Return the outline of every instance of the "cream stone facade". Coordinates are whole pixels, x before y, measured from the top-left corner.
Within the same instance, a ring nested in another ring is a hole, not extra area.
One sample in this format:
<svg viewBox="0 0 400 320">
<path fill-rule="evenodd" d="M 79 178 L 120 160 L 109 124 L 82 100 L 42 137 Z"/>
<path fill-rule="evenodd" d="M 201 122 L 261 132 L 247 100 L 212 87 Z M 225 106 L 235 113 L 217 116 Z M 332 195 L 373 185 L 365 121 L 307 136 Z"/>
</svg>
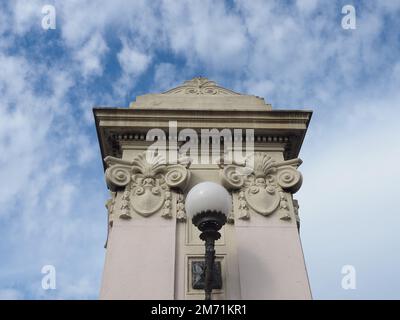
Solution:
<svg viewBox="0 0 400 320">
<path fill-rule="evenodd" d="M 199 231 L 185 218 L 185 197 L 190 188 L 202 181 L 212 181 L 222 185 L 232 194 L 233 210 L 221 232 L 221 239 L 216 242 L 216 259 L 221 276 L 213 291 L 213 299 L 311 299 L 311 294 L 299 234 L 298 204 L 292 195 L 301 187 L 302 175 L 297 169 L 301 163 L 298 155 L 313 112 L 300 110 L 275 110 L 261 98 L 237 93 L 219 86 L 214 82 L 202 77 L 187 81 L 180 86 L 163 93 L 139 96 L 128 108 L 95 108 L 94 113 L 110 199 L 106 205 L 108 212 L 108 231 L 104 271 L 100 295 L 100 299 L 203 299 L 205 295 L 201 287 L 202 261 L 204 257 L 204 244 L 199 238 Z M 233 154 L 232 148 L 238 145 L 246 149 L 247 158 L 239 160 L 233 157 L 233 161 L 220 160 L 224 155 Z M 221 150 L 214 150 L 209 138 L 200 135 L 205 128 L 224 135 L 224 139 L 217 135 L 212 137 L 221 141 Z M 190 133 L 199 138 L 191 146 L 198 146 L 196 160 L 186 154 Z M 145 152 L 155 143 L 149 132 L 152 128 L 158 137 L 159 152 L 149 156 Z M 212 158 L 211 150 L 220 156 Z M 165 138 L 156 132 L 165 132 Z"/>
</svg>

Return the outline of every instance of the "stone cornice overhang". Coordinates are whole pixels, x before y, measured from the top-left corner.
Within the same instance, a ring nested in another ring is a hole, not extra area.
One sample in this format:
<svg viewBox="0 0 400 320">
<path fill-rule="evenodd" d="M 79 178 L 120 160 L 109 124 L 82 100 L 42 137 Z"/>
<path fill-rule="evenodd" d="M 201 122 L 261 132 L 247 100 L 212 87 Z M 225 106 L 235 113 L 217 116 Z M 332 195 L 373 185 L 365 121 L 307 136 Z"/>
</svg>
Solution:
<svg viewBox="0 0 400 320">
<path fill-rule="evenodd" d="M 115 147 L 119 145 L 119 140 L 125 139 L 142 140 L 149 129 L 156 128 L 164 129 L 167 134 L 169 121 L 178 121 L 178 130 L 183 128 L 200 129 L 210 129 L 215 128 L 220 130 L 225 128 L 236 129 L 255 129 L 256 145 L 260 136 L 260 143 L 271 142 L 285 142 L 285 158 L 289 159 L 297 157 L 305 136 L 313 111 L 303 110 L 262 110 L 258 111 L 240 110 L 201 110 L 197 111 L 189 110 L 143 109 L 98 107 L 93 110 L 98 138 L 103 159 L 109 155 L 116 156 Z"/>
</svg>

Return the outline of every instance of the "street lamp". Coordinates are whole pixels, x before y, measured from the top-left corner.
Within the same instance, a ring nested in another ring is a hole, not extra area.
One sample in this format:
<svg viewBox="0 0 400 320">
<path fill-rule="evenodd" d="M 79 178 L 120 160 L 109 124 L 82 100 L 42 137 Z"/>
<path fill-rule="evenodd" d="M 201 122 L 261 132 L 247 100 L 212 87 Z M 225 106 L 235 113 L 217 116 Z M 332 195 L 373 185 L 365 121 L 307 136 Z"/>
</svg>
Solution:
<svg viewBox="0 0 400 320">
<path fill-rule="evenodd" d="M 205 300 L 211 300 L 212 285 L 215 256 L 215 248 L 214 250 L 215 241 L 221 237 L 219 231 L 226 222 L 227 218 L 231 211 L 232 207 L 232 200 L 230 195 L 225 188 L 218 184 L 213 182 L 203 182 L 194 186 L 189 192 L 186 198 L 185 207 L 188 217 L 192 219 L 193 224 L 201 231 L 200 239 L 205 241 Z"/>
</svg>

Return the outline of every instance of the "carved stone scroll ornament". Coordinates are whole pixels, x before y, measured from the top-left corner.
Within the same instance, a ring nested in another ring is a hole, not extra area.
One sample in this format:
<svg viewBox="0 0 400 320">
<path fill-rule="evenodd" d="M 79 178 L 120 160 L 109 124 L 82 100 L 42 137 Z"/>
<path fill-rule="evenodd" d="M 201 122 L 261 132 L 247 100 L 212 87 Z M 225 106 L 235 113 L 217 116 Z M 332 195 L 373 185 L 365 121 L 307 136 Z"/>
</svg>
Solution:
<svg viewBox="0 0 400 320">
<path fill-rule="evenodd" d="M 186 81 L 182 85 L 167 91 L 162 94 L 175 95 L 212 95 L 210 96 L 217 95 L 240 95 L 233 91 L 219 86 L 213 81 L 208 80 L 207 78 L 201 77 L 197 77 L 193 79 Z"/>
<path fill-rule="evenodd" d="M 265 153 L 255 153 L 250 166 L 250 161 L 241 164 L 237 163 L 227 165 L 223 164 L 220 165 L 220 171 L 223 185 L 228 189 L 234 191 L 238 194 L 238 219 L 250 219 L 250 209 L 262 215 L 267 216 L 279 210 L 281 220 L 290 220 L 288 201 L 286 192 L 293 193 L 297 192 L 302 183 L 302 175 L 296 168 L 303 162 L 298 158 L 286 161 L 277 162 Z"/>
<path fill-rule="evenodd" d="M 190 172 L 188 169 L 190 162 L 185 165 L 179 164 L 168 164 L 161 155 L 154 156 L 150 153 L 143 152 L 136 157 L 133 161 L 128 161 L 112 157 L 106 157 L 105 161 L 108 167 L 105 173 L 106 181 L 111 191 L 122 191 L 120 211 L 120 218 L 125 219 L 130 219 L 133 211 L 145 217 L 147 217 L 157 212 L 161 211 L 161 215 L 166 218 L 172 218 L 172 190 L 181 190 L 185 188 L 186 184 L 190 178 Z"/>
</svg>

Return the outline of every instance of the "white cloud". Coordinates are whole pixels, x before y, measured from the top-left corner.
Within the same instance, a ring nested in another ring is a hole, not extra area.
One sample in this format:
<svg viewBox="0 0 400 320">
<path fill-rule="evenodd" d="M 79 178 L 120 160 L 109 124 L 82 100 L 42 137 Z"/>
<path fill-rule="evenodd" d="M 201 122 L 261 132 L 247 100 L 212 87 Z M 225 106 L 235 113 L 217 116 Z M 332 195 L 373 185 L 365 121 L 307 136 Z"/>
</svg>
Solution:
<svg viewBox="0 0 400 320">
<path fill-rule="evenodd" d="M 245 30 L 239 17 L 228 12 L 226 6 L 220 2 L 205 1 L 199 2 L 185 2 L 183 5 L 174 1 L 163 1 L 161 14 L 163 21 L 163 28 L 172 50 L 188 59 L 189 63 L 195 64 L 198 59 L 203 63 L 204 68 L 208 69 L 212 72 L 218 70 L 225 70 L 243 67 L 247 57 L 247 48 L 249 44 L 245 34 Z"/>
<path fill-rule="evenodd" d="M 93 34 L 99 32 L 104 35 L 107 31 L 111 31 L 115 32 L 117 37 L 120 34 L 134 36 L 137 43 L 141 45 L 143 50 L 151 43 L 155 45 L 160 45 L 160 34 L 161 26 L 155 12 L 159 5 L 158 1 L 149 2 L 145 0 L 128 1 L 122 0 L 107 1 L 89 0 L 84 2 L 77 0 L 69 1 L 58 1 L 56 7 L 62 23 L 62 36 L 65 42 L 69 47 L 74 48 L 78 47 L 84 42 Z"/>
<path fill-rule="evenodd" d="M 155 87 L 151 90 L 154 92 L 162 92 L 174 87 L 182 83 L 184 79 L 184 75 L 180 74 L 174 65 L 170 63 L 160 63 L 155 66 L 154 81 Z"/>
<path fill-rule="evenodd" d="M 318 6 L 318 0 L 296 0 L 296 5 L 298 8 L 302 13 L 309 14 L 313 12 Z"/>
<path fill-rule="evenodd" d="M 119 79 L 113 84 L 114 92 L 117 96 L 125 96 L 128 92 L 134 88 L 138 79 L 147 69 L 151 61 L 151 56 L 141 51 L 133 44 L 131 40 L 123 38 L 122 41 L 122 48 L 117 55 L 118 61 L 120 65 L 121 69 L 121 75 Z"/>
<path fill-rule="evenodd" d="M 14 289 L 0 289 L 0 300 L 16 300 L 21 299 L 23 298 L 23 294 L 19 291 Z"/>
<path fill-rule="evenodd" d="M 121 50 L 118 54 L 118 60 L 122 69 L 123 73 L 130 77 L 136 78 L 140 75 L 146 70 L 149 65 L 150 61 L 150 57 L 144 53 L 139 51 L 135 46 L 126 39 L 123 39 L 122 43 L 123 45 Z"/>
<path fill-rule="evenodd" d="M 43 16 L 41 12 L 43 5 L 40 1 L 36 0 L 29 1 L 23 0 L 17 0 L 12 3 L 13 7 L 14 5 L 13 12 L 13 25 L 12 27 L 14 32 L 20 35 L 23 34 L 33 28 L 40 29 L 41 23 Z"/>
<path fill-rule="evenodd" d="M 67 284 L 74 287 L 77 282 L 86 283 L 86 297 L 96 297 L 98 290 L 98 282 L 99 272 L 91 274 L 95 268 L 91 265 L 103 253 L 102 244 L 104 240 L 105 214 L 90 222 L 93 212 L 104 212 L 102 200 L 105 194 L 104 185 L 87 193 L 82 191 L 97 184 L 92 182 L 86 183 L 82 173 L 82 168 L 91 168 L 91 161 L 98 149 L 81 125 L 79 117 L 75 117 L 73 108 L 68 101 L 68 95 L 76 80 L 73 67 L 56 63 L 48 64 L 46 59 L 35 61 L 30 55 L 30 51 L 9 52 L 7 48 L 1 48 L 0 61 L 2 68 L 0 75 L 0 90 L 2 97 L 0 104 L 0 178 L 4 185 L 0 189 L 0 218 L 4 227 L 2 234 L 8 241 L 0 246 L 3 258 L 8 264 L 3 264 L 0 273 L 0 282 L 3 289 L 0 293 L 0 297 L 11 298 L 48 297 L 48 293 L 42 292 L 40 285 L 40 261 L 55 260 L 60 268 L 60 287 L 55 295 L 60 298 L 68 296 Z M 65 264 L 76 269 L 78 262 L 90 256 L 92 261 L 86 268 L 79 280 L 70 276 L 71 269 L 65 271 Z M 86 54 L 81 56 L 83 62 L 90 58 L 90 52 L 100 48 L 97 42 L 97 48 L 85 48 Z M 91 238 L 98 238 L 94 247 L 85 243 Z M 87 251 L 68 250 L 68 245 L 75 249 L 77 245 Z M 101 201 L 86 202 L 92 195 Z M 45 50 L 46 46 L 41 43 L 34 49 Z M 88 64 L 84 64 L 85 70 L 94 71 Z M 89 233 L 82 232 L 83 226 L 90 226 L 85 228 Z M 98 228 L 95 233 L 93 229 L 94 225 Z"/>
<path fill-rule="evenodd" d="M 302 224 L 302 238 L 311 284 L 316 298 L 399 298 L 398 294 L 390 293 L 391 288 L 400 288 L 400 283 L 396 276 L 400 261 L 391 253 L 399 251 L 398 233 L 397 229 L 400 219 L 395 203 L 400 169 L 395 163 L 400 156 L 400 146 L 392 140 L 400 134 L 396 119 L 400 115 L 400 111 L 392 107 L 400 102 L 399 93 L 391 91 L 386 96 L 372 99 L 363 98 L 347 99 L 340 98 L 339 103 L 344 103 L 344 108 L 335 110 L 329 119 L 323 119 L 317 114 L 311 126 L 302 151 L 304 182 L 302 188 L 296 196 L 300 201 Z M 354 265 L 359 275 L 359 290 L 352 292 L 346 292 L 340 288 L 341 277 L 340 270 L 343 264 Z M 370 281 L 371 272 L 379 276 L 379 281 Z"/>
<path fill-rule="evenodd" d="M 2 235 L 7 238 L 7 247 L 0 247 L 8 256 L 0 272 L 0 280 L 4 287 L 0 296 L 20 298 L 30 294 L 44 299 L 50 296 L 39 287 L 41 263 L 55 263 L 61 280 L 54 297 L 96 297 L 103 257 L 102 245 L 105 238 L 105 211 L 102 201 L 106 193 L 101 167 L 90 108 L 97 102 L 116 104 L 140 83 L 140 77 L 151 74 L 153 89 L 162 91 L 176 85 L 200 70 L 207 76 L 237 90 L 262 96 L 275 107 L 311 107 L 315 112 L 302 154 L 305 183 L 299 194 L 303 227 L 303 242 L 316 297 L 339 294 L 333 288 L 336 282 L 335 263 L 351 263 L 352 255 L 356 255 L 360 266 L 378 268 L 365 251 L 366 244 L 387 265 L 391 264 L 380 251 L 397 250 L 395 228 L 398 224 L 395 202 L 399 169 L 392 162 L 400 156 L 395 140 L 398 135 L 397 110 L 400 99 L 396 93 L 400 83 L 399 41 L 395 29 L 386 29 L 387 17 L 393 20 L 398 16 L 400 5 L 392 2 L 366 4 L 358 13 L 356 30 L 350 33 L 341 28 L 341 10 L 332 2 L 312 1 L 296 1 L 290 10 L 279 1 L 235 1 L 229 4 L 209 1 L 195 2 L 155 1 L 72 1 L 55 2 L 60 45 L 66 54 L 61 61 L 31 58 L 52 48 L 43 40 L 27 50 L 9 50 L 18 39 L 41 27 L 41 5 L 40 1 L 18 1 L 10 5 L 11 15 L 5 10 L 0 10 L 0 64 L 2 68 L 0 75 L 0 151 L 0 180 L 8 182 L 0 190 L 0 218 L 8 223 Z M 104 76 L 105 62 L 115 62 L 121 66 L 121 74 L 110 78 L 110 90 L 85 85 Z M 20 276 L 29 283 L 21 291 L 10 283 Z M 112 45 L 119 42 L 123 45 L 118 52 Z M 330 192 L 314 194 L 326 186 Z M 394 271 L 389 267 L 385 268 L 387 275 Z M 72 103 L 71 91 L 77 95 Z"/>
<path fill-rule="evenodd" d="M 82 74 L 85 78 L 89 76 L 95 75 L 97 76 L 102 74 L 103 70 L 103 65 L 101 60 L 108 49 L 107 45 L 102 36 L 98 32 L 89 38 L 87 42 L 83 44 L 82 48 L 76 50 L 75 58 L 80 64 Z"/>
</svg>

